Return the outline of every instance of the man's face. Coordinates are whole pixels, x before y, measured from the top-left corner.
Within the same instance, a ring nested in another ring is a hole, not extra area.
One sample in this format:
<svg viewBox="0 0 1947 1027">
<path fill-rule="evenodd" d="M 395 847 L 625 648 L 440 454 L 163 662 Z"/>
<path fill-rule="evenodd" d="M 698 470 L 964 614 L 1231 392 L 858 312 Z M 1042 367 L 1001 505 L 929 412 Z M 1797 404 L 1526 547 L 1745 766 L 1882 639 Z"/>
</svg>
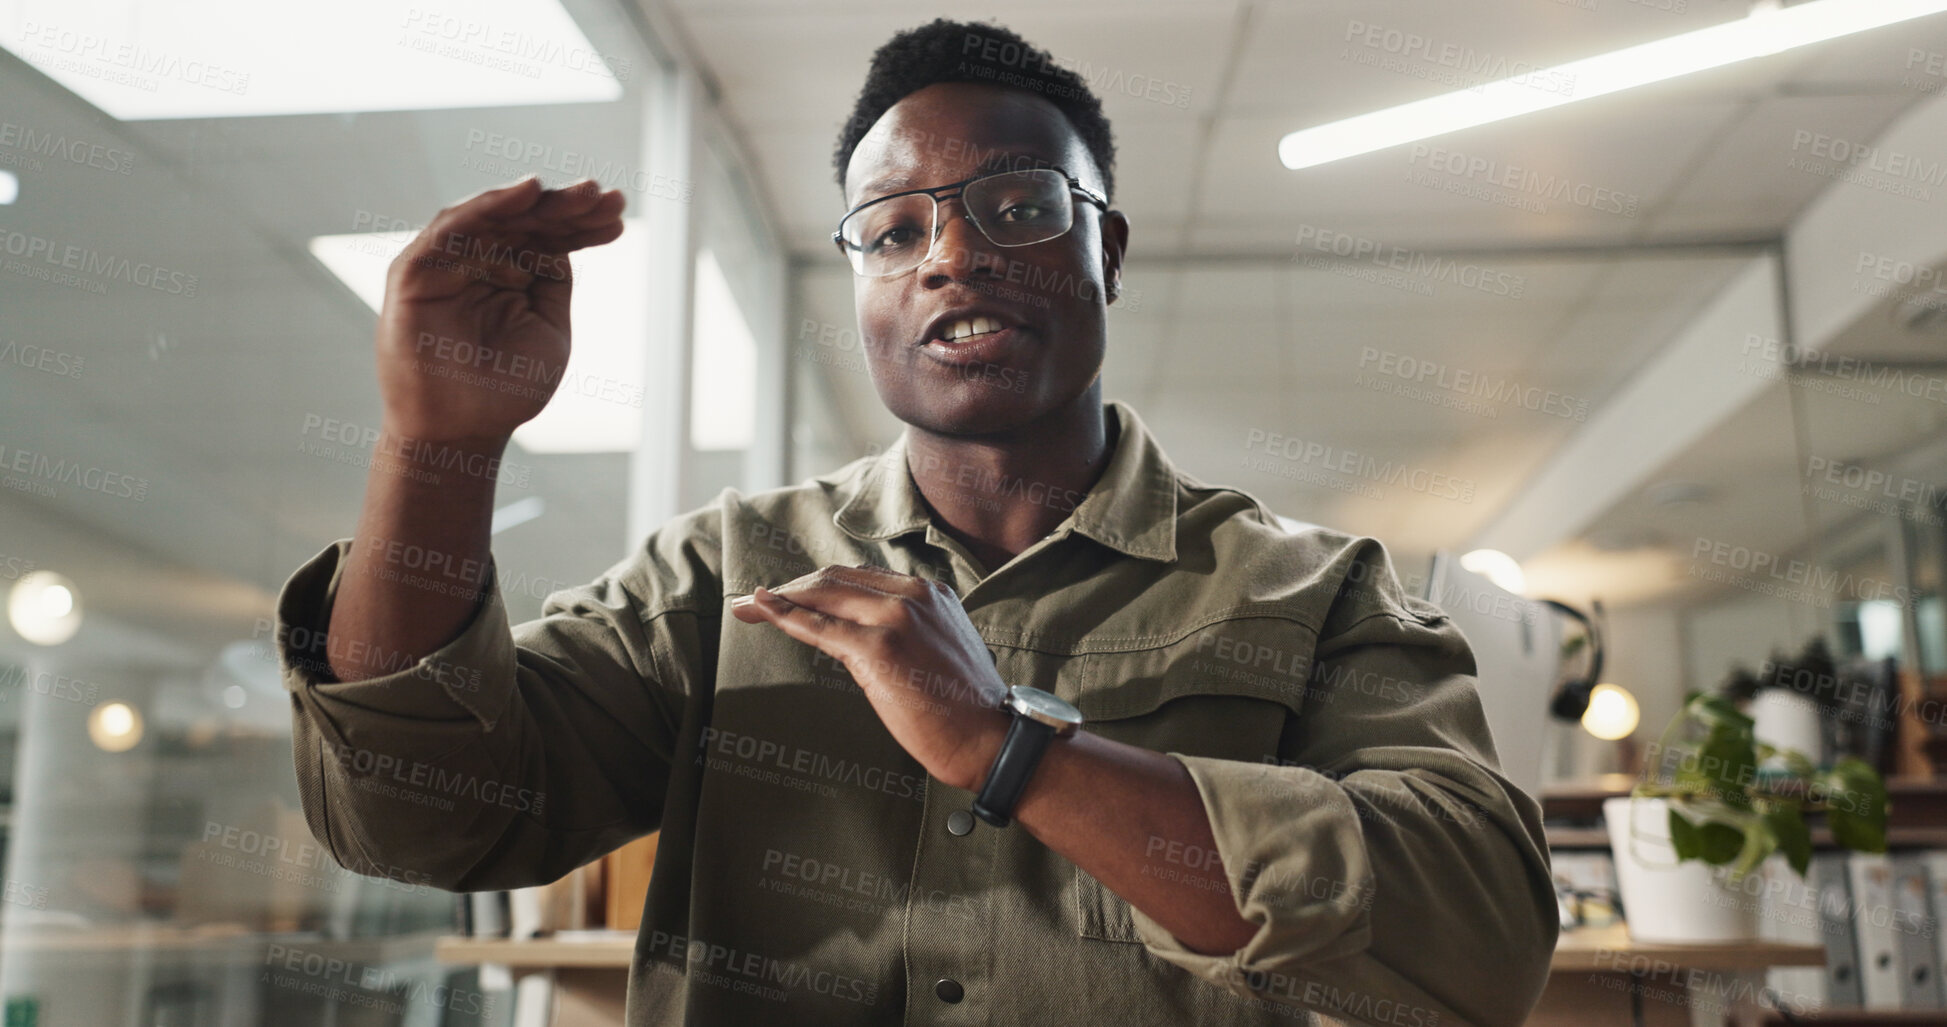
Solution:
<svg viewBox="0 0 1947 1027">
<path fill-rule="evenodd" d="M 1012 429 L 1071 403 L 1098 382 L 1106 343 L 1106 284 L 1117 278 L 1127 235 L 1127 220 L 1074 195 L 1074 227 L 1054 239 L 1022 246 L 997 246 L 964 217 L 967 208 L 957 194 L 940 202 L 938 238 L 925 262 L 915 269 L 883 278 L 854 277 L 856 311 L 876 389 L 887 408 L 904 422 L 941 434 L 972 435 Z M 939 83 L 914 92 L 890 108 L 859 143 L 847 167 L 847 209 L 889 193 L 950 184 L 983 172 L 982 163 L 997 157 L 1027 158 L 1006 167 L 1058 166 L 1100 195 L 1104 188 L 1088 152 L 1058 107 L 1028 92 L 980 83 Z M 956 312 L 993 317 L 1007 328 L 997 336 L 949 343 Z"/>
</svg>

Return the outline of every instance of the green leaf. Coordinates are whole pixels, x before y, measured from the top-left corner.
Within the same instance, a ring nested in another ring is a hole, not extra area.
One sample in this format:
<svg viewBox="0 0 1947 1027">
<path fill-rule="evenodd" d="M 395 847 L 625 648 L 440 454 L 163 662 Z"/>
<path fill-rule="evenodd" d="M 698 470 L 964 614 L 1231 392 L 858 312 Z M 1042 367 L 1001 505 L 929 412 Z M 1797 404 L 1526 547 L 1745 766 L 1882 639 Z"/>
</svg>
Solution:
<svg viewBox="0 0 1947 1027">
<path fill-rule="evenodd" d="M 1751 717 L 1739 711 L 1733 703 L 1721 697 L 1699 692 L 1689 701 L 1685 712 L 1698 721 L 1714 729 L 1725 725 L 1748 736 L 1755 723 Z"/>
<path fill-rule="evenodd" d="M 1797 803 L 1787 803 L 1765 813 L 1764 820 L 1776 840 L 1777 848 L 1782 850 L 1794 872 L 1803 877 L 1808 871 L 1812 855 L 1811 834 Z"/>
<path fill-rule="evenodd" d="M 1669 829 L 1673 848 L 1679 860 L 1702 858 L 1703 844 L 1699 829 L 1685 818 L 1673 804 L 1668 810 Z"/>
<path fill-rule="evenodd" d="M 1708 778 L 1710 789 L 1728 804 L 1741 809 L 1751 808 L 1748 791 L 1757 781 L 1757 763 L 1755 745 L 1748 731 L 1741 731 L 1733 724 L 1721 723 L 1713 727 L 1698 756 L 1701 771 Z"/>
<path fill-rule="evenodd" d="M 1737 858 L 1746 845 L 1747 833 L 1726 823 L 1710 822 L 1703 825 L 1700 830 L 1701 846 L 1701 858 L 1707 863 L 1714 865 L 1723 865 Z"/>
<path fill-rule="evenodd" d="M 1837 842 L 1844 847 L 1858 851 L 1877 853 L 1886 851 L 1887 795 L 1883 780 L 1869 765 L 1853 756 L 1839 760 L 1832 769 L 1817 782 L 1827 814 L 1827 821 Z"/>
<path fill-rule="evenodd" d="M 1739 847 L 1735 854 L 1735 863 L 1732 867 L 1730 879 L 1734 885 L 1754 870 L 1778 847 L 1780 841 L 1767 817 L 1760 816 L 1751 817 L 1739 834 Z"/>
</svg>

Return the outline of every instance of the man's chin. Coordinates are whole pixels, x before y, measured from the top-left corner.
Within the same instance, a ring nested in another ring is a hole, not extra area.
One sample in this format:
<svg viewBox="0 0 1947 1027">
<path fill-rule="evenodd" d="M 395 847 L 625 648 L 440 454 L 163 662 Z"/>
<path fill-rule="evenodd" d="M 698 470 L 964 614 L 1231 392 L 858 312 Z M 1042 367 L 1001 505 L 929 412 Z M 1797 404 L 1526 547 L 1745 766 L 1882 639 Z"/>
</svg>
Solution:
<svg viewBox="0 0 1947 1027">
<path fill-rule="evenodd" d="M 966 383 L 959 387 L 930 390 L 925 393 L 881 397 L 890 411 L 903 422 L 938 435 L 977 436 L 1008 433 L 1033 423 L 1046 414 L 1029 396 L 974 383 Z"/>
</svg>

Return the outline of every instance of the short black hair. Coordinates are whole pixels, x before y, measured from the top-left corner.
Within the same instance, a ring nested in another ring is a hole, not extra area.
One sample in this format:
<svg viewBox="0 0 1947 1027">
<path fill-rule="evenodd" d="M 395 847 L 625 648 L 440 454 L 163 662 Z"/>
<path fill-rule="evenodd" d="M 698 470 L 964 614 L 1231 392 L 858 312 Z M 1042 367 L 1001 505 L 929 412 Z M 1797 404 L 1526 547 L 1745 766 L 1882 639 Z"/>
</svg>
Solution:
<svg viewBox="0 0 1947 1027">
<path fill-rule="evenodd" d="M 935 83 L 960 81 L 1003 85 L 1044 96 L 1064 114 L 1093 158 L 1107 197 L 1114 198 L 1114 145 L 1110 126 L 1102 111 L 1100 102 L 1077 72 L 1057 65 L 1050 54 L 1032 46 L 1014 32 L 995 24 L 960 22 L 938 17 L 933 22 L 895 34 L 874 53 L 866 80 L 838 138 L 833 157 L 836 181 L 843 189 L 848 162 L 863 136 L 891 106 L 911 93 Z"/>
</svg>

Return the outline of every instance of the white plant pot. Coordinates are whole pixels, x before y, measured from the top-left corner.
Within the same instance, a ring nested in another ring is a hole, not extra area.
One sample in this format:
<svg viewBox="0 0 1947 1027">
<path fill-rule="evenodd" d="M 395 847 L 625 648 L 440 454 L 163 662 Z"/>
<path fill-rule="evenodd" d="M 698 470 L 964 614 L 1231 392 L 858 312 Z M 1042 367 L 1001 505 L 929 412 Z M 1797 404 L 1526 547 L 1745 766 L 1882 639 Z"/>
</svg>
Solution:
<svg viewBox="0 0 1947 1027">
<path fill-rule="evenodd" d="M 1778 748 L 1798 750 L 1817 764 L 1821 755 L 1821 720 L 1817 704 L 1808 696 L 1784 689 L 1768 688 L 1759 691 L 1747 711 L 1754 721 L 1754 735 Z M 1775 757 L 1763 764 L 1767 769 L 1784 767 L 1784 759 Z"/>
<path fill-rule="evenodd" d="M 1619 891 L 1630 936 L 1636 941 L 1681 944 L 1711 944 L 1753 941 L 1760 937 L 1761 902 L 1759 898 L 1727 884 L 1728 868 L 1713 867 L 1695 859 L 1678 863 L 1668 830 L 1668 802 L 1660 798 L 1615 797 L 1604 801 L 1603 810 L 1613 849 Z"/>
</svg>

